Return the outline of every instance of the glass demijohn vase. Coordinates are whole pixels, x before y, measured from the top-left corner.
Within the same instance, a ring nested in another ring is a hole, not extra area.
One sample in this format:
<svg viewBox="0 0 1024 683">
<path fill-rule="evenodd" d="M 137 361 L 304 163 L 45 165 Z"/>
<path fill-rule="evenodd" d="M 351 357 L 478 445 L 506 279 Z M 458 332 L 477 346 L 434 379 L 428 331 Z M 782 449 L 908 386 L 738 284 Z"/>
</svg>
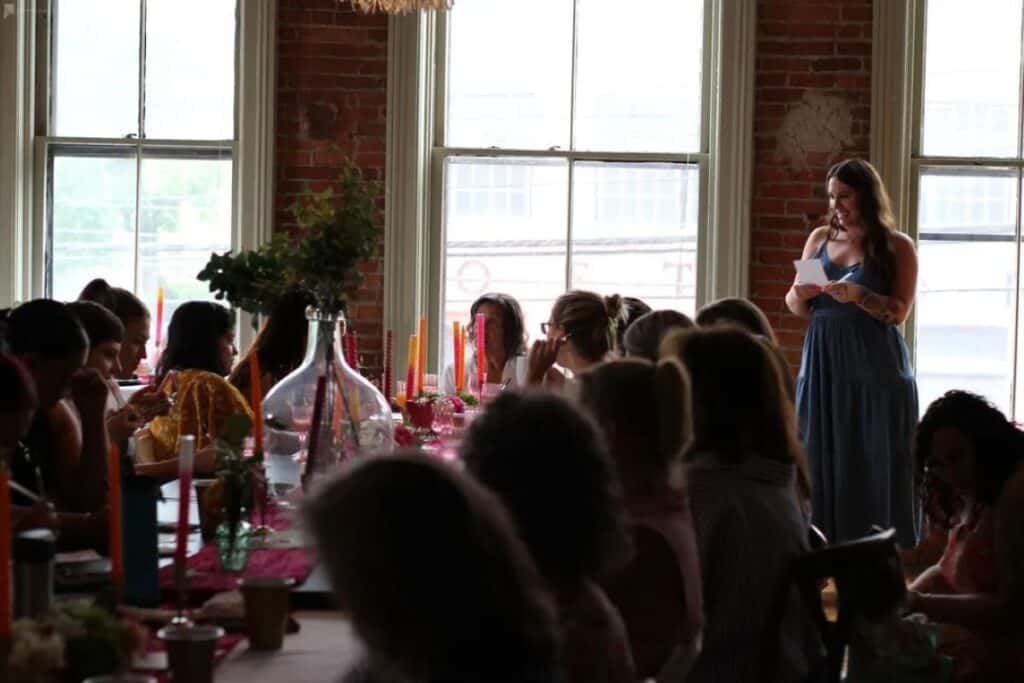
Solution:
<svg viewBox="0 0 1024 683">
<path fill-rule="evenodd" d="M 393 449 L 393 428 L 391 410 L 381 393 L 367 380 L 346 364 L 340 341 L 345 332 L 346 319 L 341 312 L 327 312 L 311 307 L 307 309 L 308 331 L 306 353 L 301 366 L 271 388 L 263 403 L 266 427 L 265 450 L 270 478 L 281 480 L 273 473 L 288 470 L 295 463 L 291 470 L 297 476 L 301 471 L 303 487 L 307 487 L 311 479 L 336 468 L 338 464 L 362 453 L 389 452 Z"/>
</svg>

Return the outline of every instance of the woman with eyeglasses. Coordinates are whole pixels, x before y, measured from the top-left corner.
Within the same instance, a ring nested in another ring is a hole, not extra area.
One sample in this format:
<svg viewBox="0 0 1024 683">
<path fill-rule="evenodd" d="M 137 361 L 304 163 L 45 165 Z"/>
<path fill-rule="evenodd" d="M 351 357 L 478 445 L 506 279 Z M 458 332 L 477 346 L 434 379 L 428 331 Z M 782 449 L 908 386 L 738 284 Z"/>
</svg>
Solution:
<svg viewBox="0 0 1024 683">
<path fill-rule="evenodd" d="M 530 350 L 528 369 L 528 383 L 532 385 L 544 384 L 554 388 L 563 388 L 568 380 L 609 358 L 614 351 L 617 327 L 624 314 L 622 297 L 617 294 L 605 297 L 590 291 L 573 290 L 562 295 L 556 301 L 547 322 L 541 324 L 541 331 L 547 338 L 534 342 Z M 569 373 L 568 375 L 553 366 L 557 365 Z"/>
<path fill-rule="evenodd" d="M 498 384 L 506 388 L 525 385 L 527 365 L 525 324 L 521 306 L 514 297 L 501 293 L 485 293 L 475 300 L 470 309 L 470 323 L 467 328 L 471 343 L 467 344 L 467 353 L 475 354 L 475 319 L 478 314 L 483 314 L 485 321 L 485 337 L 484 341 L 486 374 L 485 383 Z M 445 393 L 454 393 L 455 386 L 453 366 L 445 367 L 442 389 Z M 477 390 L 475 373 L 469 373 L 467 380 L 469 390 Z M 467 358 L 467 367 L 475 367 L 475 359 Z"/>
</svg>

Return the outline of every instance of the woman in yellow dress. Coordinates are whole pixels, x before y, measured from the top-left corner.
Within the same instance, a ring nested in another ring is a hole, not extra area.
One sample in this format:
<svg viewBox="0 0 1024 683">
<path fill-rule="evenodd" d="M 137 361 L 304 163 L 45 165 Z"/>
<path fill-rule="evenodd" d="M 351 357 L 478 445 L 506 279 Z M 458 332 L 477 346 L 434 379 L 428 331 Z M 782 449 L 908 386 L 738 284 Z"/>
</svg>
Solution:
<svg viewBox="0 0 1024 683">
<path fill-rule="evenodd" d="M 189 301 L 175 309 L 168 328 L 167 345 L 160 358 L 157 368 L 157 382 L 174 397 L 170 413 L 150 421 L 149 428 L 152 438 L 152 457 L 159 465 L 177 458 L 179 440 L 182 435 L 195 435 L 197 456 L 196 470 L 212 469 L 212 454 L 205 450 L 217 439 L 228 417 L 240 413 L 252 417 L 252 412 L 246 400 L 238 390 L 225 379 L 237 353 L 234 343 L 234 322 L 231 312 L 219 304 L 202 301 Z M 159 472 L 146 472 L 158 476 Z"/>
</svg>

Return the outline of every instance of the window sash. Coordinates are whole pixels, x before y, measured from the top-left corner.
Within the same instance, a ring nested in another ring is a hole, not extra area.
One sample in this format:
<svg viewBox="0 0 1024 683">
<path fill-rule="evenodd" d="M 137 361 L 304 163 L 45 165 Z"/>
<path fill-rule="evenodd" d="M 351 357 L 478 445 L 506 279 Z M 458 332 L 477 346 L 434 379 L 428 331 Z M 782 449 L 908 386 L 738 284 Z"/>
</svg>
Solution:
<svg viewBox="0 0 1024 683">
<path fill-rule="evenodd" d="M 446 112 L 448 98 L 447 79 L 449 23 L 445 12 L 436 15 L 432 81 L 432 145 L 429 150 L 429 173 L 427 177 L 430 211 L 425 249 L 426 260 L 425 275 L 426 296 L 420 296 L 429 319 L 434 322 L 428 334 L 428 362 L 442 368 L 445 332 L 442 328 L 446 287 L 445 238 L 445 164 L 450 157 L 558 159 L 568 163 L 566 233 L 565 286 L 570 288 L 573 280 L 573 196 L 575 163 L 581 161 L 647 163 L 673 163 L 697 166 L 700 190 L 699 201 L 696 270 L 694 274 L 695 299 L 698 309 L 708 295 L 705 285 L 707 264 L 702 246 L 708 235 L 709 196 L 712 190 L 709 183 L 710 151 L 710 127 L 712 104 L 714 36 L 716 14 L 713 0 L 704 0 L 702 16 L 704 24 L 702 53 L 700 151 L 686 153 L 583 151 L 575 149 L 576 95 L 578 56 L 574 50 L 570 83 L 569 150 L 555 150 L 448 146 Z M 576 3 L 574 3 L 572 41 L 577 39 Z"/>
<path fill-rule="evenodd" d="M 132 292 L 139 292 L 140 263 L 142 167 L 143 159 L 217 160 L 230 159 L 234 162 L 234 144 L 230 142 L 187 141 L 161 141 L 109 139 L 102 142 L 98 139 L 66 138 L 41 138 L 42 166 L 45 170 L 45 220 L 43 246 L 44 254 L 43 295 L 49 297 L 54 296 L 53 279 L 55 263 L 54 256 L 53 164 L 56 157 L 101 157 L 106 156 L 132 159 L 135 165 L 135 194 L 133 226 L 134 238 L 132 284 Z M 232 229 L 231 248 L 234 248 L 235 237 Z"/>
</svg>

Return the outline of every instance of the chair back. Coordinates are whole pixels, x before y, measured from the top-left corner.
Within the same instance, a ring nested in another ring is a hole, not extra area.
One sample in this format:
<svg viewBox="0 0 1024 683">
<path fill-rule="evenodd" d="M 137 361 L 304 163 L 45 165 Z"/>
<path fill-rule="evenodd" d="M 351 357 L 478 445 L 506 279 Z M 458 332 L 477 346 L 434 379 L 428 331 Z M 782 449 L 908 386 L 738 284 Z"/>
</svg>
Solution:
<svg viewBox="0 0 1024 683">
<path fill-rule="evenodd" d="M 856 615 L 873 618 L 882 614 L 906 592 L 896 545 L 894 529 L 888 529 L 863 538 L 810 551 L 795 560 L 787 580 L 780 586 L 774 606 L 775 613 L 767 626 L 770 633 L 782 619 L 788 595 L 795 583 L 801 597 L 801 602 L 818 630 L 824 647 L 824 659 L 809 679 L 823 683 L 840 683 L 845 650 L 850 640 Z M 766 637 L 763 655 L 765 682 L 776 680 L 778 643 Z M 830 579 L 834 582 L 837 599 L 837 615 L 835 621 L 828 620 L 821 598 L 821 583 Z"/>
</svg>

